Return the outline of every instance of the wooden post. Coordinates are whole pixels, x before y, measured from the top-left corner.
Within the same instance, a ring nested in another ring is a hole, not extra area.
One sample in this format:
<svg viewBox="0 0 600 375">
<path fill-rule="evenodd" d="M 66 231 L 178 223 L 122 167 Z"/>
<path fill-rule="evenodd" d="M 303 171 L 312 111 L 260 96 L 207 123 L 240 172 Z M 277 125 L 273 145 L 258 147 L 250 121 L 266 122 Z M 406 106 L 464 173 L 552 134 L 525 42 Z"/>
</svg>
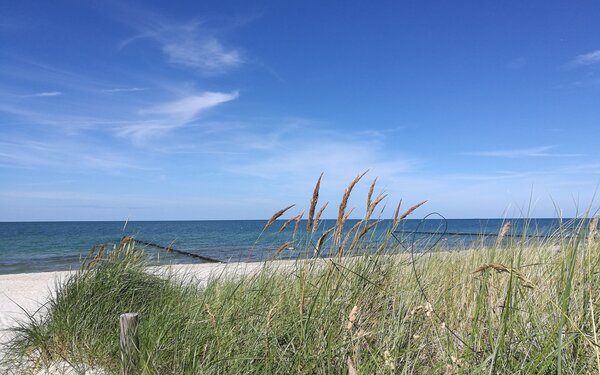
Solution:
<svg viewBox="0 0 600 375">
<path fill-rule="evenodd" d="M 137 373 L 139 350 L 139 342 L 137 329 L 138 323 L 138 313 L 126 313 L 121 315 L 120 316 L 120 344 L 122 364 L 123 371 L 123 375 L 133 375 Z"/>
</svg>

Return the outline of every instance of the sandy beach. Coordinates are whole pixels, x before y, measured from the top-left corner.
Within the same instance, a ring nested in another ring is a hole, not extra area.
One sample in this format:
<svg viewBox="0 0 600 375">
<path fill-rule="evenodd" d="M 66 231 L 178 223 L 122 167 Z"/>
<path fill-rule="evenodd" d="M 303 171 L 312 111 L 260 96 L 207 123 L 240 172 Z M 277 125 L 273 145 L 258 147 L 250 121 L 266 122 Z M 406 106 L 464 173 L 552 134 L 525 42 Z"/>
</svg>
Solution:
<svg viewBox="0 0 600 375">
<path fill-rule="evenodd" d="M 50 294 L 55 290 L 57 283 L 66 278 L 71 272 L 67 271 L 57 272 L 29 273 L 0 275 L 0 337 L 4 338 L 6 335 L 5 329 L 14 325 L 16 320 L 26 318 L 25 311 L 32 313 L 39 309 Z"/>
</svg>

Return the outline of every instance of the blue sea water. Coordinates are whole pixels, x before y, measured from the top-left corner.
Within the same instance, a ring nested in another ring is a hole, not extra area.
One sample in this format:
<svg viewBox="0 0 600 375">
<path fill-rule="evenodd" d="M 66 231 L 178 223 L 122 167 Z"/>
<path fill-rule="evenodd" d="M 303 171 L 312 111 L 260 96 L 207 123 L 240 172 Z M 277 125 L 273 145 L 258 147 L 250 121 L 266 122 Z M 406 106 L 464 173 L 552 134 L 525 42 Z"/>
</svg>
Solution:
<svg viewBox="0 0 600 375">
<path fill-rule="evenodd" d="M 0 222 L 0 274 L 78 269 L 81 259 L 87 255 L 92 246 L 99 244 L 117 244 L 124 235 L 132 235 L 139 239 L 165 245 L 225 261 L 257 261 L 269 258 L 280 245 L 291 239 L 294 229 L 293 222 L 282 234 L 277 232 L 282 223 L 278 221 L 264 233 L 265 220 L 226 221 L 162 221 L 116 222 Z M 529 234 L 544 235 L 550 234 L 559 227 L 559 221 L 554 219 L 511 220 L 493 219 L 453 219 L 449 220 L 431 219 L 427 220 L 406 220 L 390 243 L 398 247 L 399 251 L 408 249 L 413 243 L 420 243 L 424 246 L 435 244 L 449 249 L 462 247 L 476 241 L 493 241 L 492 237 L 481 237 L 484 233 L 494 234 L 498 232 L 506 220 L 513 223 L 512 234 L 519 235 L 525 231 Z M 164 263 L 194 263 L 196 259 L 148 247 L 147 251 L 154 261 Z M 294 250 L 291 246 L 280 255 L 289 258 L 307 256 L 303 252 L 308 247 Z M 376 232 L 364 237 L 374 241 L 389 228 L 389 222 L 383 221 Z M 320 230 L 328 229 L 335 224 L 335 220 L 322 220 Z M 306 221 L 299 224 L 298 237 L 305 231 Z M 351 227 L 356 221 L 349 220 L 345 228 Z M 313 244 L 318 237 L 318 233 L 312 239 Z M 413 235 L 415 231 L 423 234 Z"/>
</svg>

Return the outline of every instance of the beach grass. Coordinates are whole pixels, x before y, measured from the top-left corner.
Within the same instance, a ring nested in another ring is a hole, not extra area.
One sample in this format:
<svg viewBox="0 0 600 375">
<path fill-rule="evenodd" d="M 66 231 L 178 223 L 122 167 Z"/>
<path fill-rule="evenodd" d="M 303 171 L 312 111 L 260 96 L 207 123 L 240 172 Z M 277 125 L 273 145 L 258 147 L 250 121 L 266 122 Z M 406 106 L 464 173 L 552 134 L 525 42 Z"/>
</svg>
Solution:
<svg viewBox="0 0 600 375">
<path fill-rule="evenodd" d="M 16 330 L 5 359 L 17 373 L 34 372 L 53 363 L 65 362 L 120 374 L 119 315 L 128 312 L 140 313 L 138 374 L 424 374 L 522 373 L 551 374 L 595 373 L 600 372 L 600 348 L 597 335 L 600 276 L 600 240 L 595 240 L 597 221 L 580 220 L 574 228 L 558 230 L 552 237 L 537 241 L 502 235 L 490 246 L 449 252 L 433 250 L 417 253 L 399 253 L 392 233 L 403 215 L 397 212 L 386 237 L 375 242 L 367 240 L 376 221 L 369 218 L 352 230 L 320 232 L 314 230 L 314 214 L 319 194 L 313 194 L 306 236 L 302 241 L 311 251 L 333 247 L 334 258 L 313 258 L 282 263 L 273 259 L 251 273 L 223 272 L 201 282 L 170 273 L 148 272 L 143 253 L 129 237 L 111 251 L 87 259 L 82 269 L 59 286 L 48 302 L 46 315 L 33 315 Z M 346 207 L 338 213 L 338 224 L 345 222 Z M 366 206 L 382 201 L 369 195 Z M 268 225 L 279 223 L 273 219 Z"/>
</svg>

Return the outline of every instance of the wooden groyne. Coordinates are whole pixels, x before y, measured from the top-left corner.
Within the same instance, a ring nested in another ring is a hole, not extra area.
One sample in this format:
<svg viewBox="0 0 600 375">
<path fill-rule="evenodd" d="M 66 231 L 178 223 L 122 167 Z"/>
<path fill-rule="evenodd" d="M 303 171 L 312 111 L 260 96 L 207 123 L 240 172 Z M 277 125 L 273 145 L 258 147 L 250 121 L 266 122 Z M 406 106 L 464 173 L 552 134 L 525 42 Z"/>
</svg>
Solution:
<svg viewBox="0 0 600 375">
<path fill-rule="evenodd" d="M 201 255 L 186 251 L 174 248 L 171 246 L 165 246 L 148 241 L 137 239 L 132 239 L 137 243 L 145 245 L 150 246 L 164 250 L 168 252 L 171 252 L 191 257 L 202 260 L 206 262 L 213 263 L 226 263 L 226 262 L 213 258 Z"/>
</svg>

